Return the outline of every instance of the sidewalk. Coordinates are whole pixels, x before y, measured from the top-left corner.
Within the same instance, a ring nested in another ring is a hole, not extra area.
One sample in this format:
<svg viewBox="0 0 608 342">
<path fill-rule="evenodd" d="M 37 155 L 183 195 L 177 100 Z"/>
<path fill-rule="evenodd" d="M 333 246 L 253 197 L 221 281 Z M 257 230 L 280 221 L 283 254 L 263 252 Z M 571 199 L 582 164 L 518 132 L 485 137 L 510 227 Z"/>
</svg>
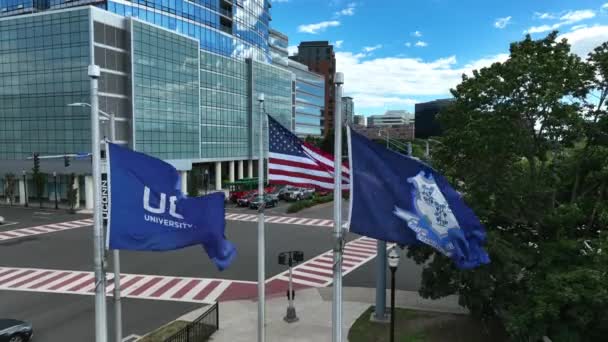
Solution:
<svg viewBox="0 0 608 342">
<path fill-rule="evenodd" d="M 288 324 L 282 320 L 286 313 L 287 301 L 285 297 L 277 297 L 267 298 L 266 307 L 266 335 L 268 341 L 284 341 L 288 342 L 311 341 L 330 341 L 332 332 L 332 288 L 313 288 L 296 292 L 295 303 L 299 322 Z M 257 332 L 257 301 L 241 301 L 221 302 L 219 307 L 220 317 L 220 330 L 213 335 L 212 341 L 241 342 L 256 340 Z M 441 312 L 458 313 L 463 314 L 468 312 L 458 305 L 457 297 L 452 296 L 437 300 L 424 300 L 416 292 L 406 291 L 396 291 L 396 307 Z M 344 297 L 343 310 L 344 338 L 347 337 L 349 328 L 354 322 L 368 307 L 374 303 L 375 289 L 371 288 L 353 288 L 345 287 L 343 291 Z M 191 321 L 200 315 L 206 308 L 201 308 L 179 318 L 181 320 Z M 391 293 L 387 291 L 387 300 Z"/>
</svg>

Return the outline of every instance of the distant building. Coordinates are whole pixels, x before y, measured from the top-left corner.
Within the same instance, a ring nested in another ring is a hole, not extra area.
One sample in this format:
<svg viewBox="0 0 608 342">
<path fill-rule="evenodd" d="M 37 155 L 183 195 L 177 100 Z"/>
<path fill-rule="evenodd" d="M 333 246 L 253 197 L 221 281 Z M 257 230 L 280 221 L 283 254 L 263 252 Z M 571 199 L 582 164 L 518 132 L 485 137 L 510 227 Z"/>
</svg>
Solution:
<svg viewBox="0 0 608 342">
<path fill-rule="evenodd" d="M 324 135 L 334 128 L 335 101 L 334 97 L 335 91 L 335 87 L 334 83 L 336 70 L 336 60 L 333 45 L 330 45 L 328 41 L 311 41 L 307 42 L 301 42 L 298 47 L 298 51 L 297 55 L 288 57 L 291 59 L 308 66 L 311 71 L 325 76 L 325 96 L 324 127 Z"/>
<path fill-rule="evenodd" d="M 346 120 L 346 122 L 351 123 L 353 122 L 354 108 L 354 102 L 352 97 L 342 97 L 341 102 L 342 100 L 342 118 Z"/>
<path fill-rule="evenodd" d="M 413 124 L 413 120 L 412 114 L 404 110 L 388 110 L 385 114 L 381 115 L 375 115 L 368 117 L 367 122 L 367 126 L 370 127 L 398 126 Z"/>
<path fill-rule="evenodd" d="M 323 122 L 323 115 L 325 108 L 325 79 L 323 76 L 310 71 L 307 66 L 289 59 L 288 68 L 295 76 L 295 95 L 294 112 L 295 134 L 301 137 L 312 136 L 322 136 L 324 131 Z"/>
<path fill-rule="evenodd" d="M 399 140 L 414 140 L 415 136 L 414 128 L 414 124 L 405 124 L 407 125 L 391 126 L 385 126 L 367 127 L 356 125 L 353 126 L 353 129 L 363 135 L 370 139 L 386 139 L 387 135 L 392 140 L 394 139 Z"/>
<path fill-rule="evenodd" d="M 354 115 L 353 118 L 353 124 L 357 126 L 361 126 L 364 127 L 368 126 L 365 124 L 367 123 L 366 118 L 364 115 Z"/>
<path fill-rule="evenodd" d="M 415 104 L 415 123 L 416 121 L 415 133 L 416 137 L 424 139 L 434 136 L 441 136 L 441 129 L 439 123 L 436 119 L 438 113 L 444 108 L 453 103 L 454 99 L 439 99 L 429 102 Z"/>
<path fill-rule="evenodd" d="M 269 38 L 270 56 L 273 64 L 287 67 L 289 59 L 288 46 L 289 42 L 288 37 L 284 34 L 280 32 L 273 29 L 269 29 Z"/>
</svg>

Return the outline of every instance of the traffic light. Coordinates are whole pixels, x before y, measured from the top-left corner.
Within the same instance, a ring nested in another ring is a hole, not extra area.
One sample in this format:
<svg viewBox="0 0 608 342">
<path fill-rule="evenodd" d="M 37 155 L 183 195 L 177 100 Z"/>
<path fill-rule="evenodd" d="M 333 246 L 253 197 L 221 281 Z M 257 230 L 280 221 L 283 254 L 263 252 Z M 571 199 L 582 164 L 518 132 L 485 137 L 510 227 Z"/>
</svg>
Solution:
<svg viewBox="0 0 608 342">
<path fill-rule="evenodd" d="M 69 167 L 70 165 L 70 160 L 68 156 L 64 156 L 64 165 L 65 167 Z"/>
<path fill-rule="evenodd" d="M 38 152 L 33 154 L 33 159 L 34 163 L 33 170 L 34 173 L 38 173 L 40 169 L 40 161 Z"/>
</svg>

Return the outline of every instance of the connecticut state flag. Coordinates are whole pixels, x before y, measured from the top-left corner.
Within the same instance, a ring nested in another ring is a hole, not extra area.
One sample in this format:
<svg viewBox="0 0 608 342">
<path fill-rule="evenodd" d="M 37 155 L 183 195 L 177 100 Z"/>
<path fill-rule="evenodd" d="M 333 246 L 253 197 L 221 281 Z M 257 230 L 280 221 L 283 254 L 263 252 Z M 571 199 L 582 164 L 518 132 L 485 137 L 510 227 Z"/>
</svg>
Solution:
<svg viewBox="0 0 608 342">
<path fill-rule="evenodd" d="M 108 142 L 107 147 L 109 200 L 107 246 L 111 249 L 145 251 L 165 251 L 178 249 L 194 245 L 202 245 L 218 269 L 222 270 L 228 267 L 236 255 L 236 249 L 225 237 L 225 213 L 223 193 L 216 193 L 202 197 L 187 197 L 180 190 L 181 179 L 177 170 L 168 163 L 152 157 Z"/>
<path fill-rule="evenodd" d="M 413 245 L 421 242 L 427 244 L 453 260 L 458 268 L 466 269 L 489 263 L 489 256 L 482 247 L 486 240 L 486 234 L 484 228 L 474 213 L 464 202 L 460 194 L 453 189 L 443 177 L 430 167 L 418 160 L 387 149 L 383 146 L 373 142 L 349 128 L 348 132 L 351 174 L 350 231 L 365 236 L 402 245 Z"/>
</svg>

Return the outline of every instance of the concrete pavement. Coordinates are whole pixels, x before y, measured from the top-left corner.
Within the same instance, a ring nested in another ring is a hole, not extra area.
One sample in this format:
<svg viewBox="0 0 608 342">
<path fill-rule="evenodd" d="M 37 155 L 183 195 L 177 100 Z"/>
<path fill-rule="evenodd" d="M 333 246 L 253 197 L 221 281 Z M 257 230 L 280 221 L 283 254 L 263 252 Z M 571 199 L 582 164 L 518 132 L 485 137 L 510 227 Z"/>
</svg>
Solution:
<svg viewBox="0 0 608 342">
<path fill-rule="evenodd" d="M 321 288 L 319 289 L 306 289 L 297 292 L 295 298 L 296 311 L 299 318 L 298 322 L 289 324 L 283 321 L 286 312 L 287 302 L 286 297 L 272 297 L 266 300 L 266 315 L 267 319 L 266 332 L 268 341 L 302 342 L 317 341 L 330 341 L 332 332 L 332 288 Z M 220 330 L 213 335 L 212 341 L 240 342 L 248 342 L 253 340 L 257 334 L 257 302 L 249 300 L 220 302 Z M 427 300 L 420 297 L 417 292 L 407 291 L 396 291 L 396 307 L 428 311 L 466 314 L 466 310 L 458 305 L 458 301 L 456 295 L 437 300 Z M 374 302 L 375 290 L 368 288 L 345 287 L 343 292 L 344 296 L 343 311 L 343 336 L 347 337 L 349 328 L 360 315 Z M 179 318 L 181 320 L 192 321 L 202 314 L 206 308 L 200 308 Z"/>
</svg>

